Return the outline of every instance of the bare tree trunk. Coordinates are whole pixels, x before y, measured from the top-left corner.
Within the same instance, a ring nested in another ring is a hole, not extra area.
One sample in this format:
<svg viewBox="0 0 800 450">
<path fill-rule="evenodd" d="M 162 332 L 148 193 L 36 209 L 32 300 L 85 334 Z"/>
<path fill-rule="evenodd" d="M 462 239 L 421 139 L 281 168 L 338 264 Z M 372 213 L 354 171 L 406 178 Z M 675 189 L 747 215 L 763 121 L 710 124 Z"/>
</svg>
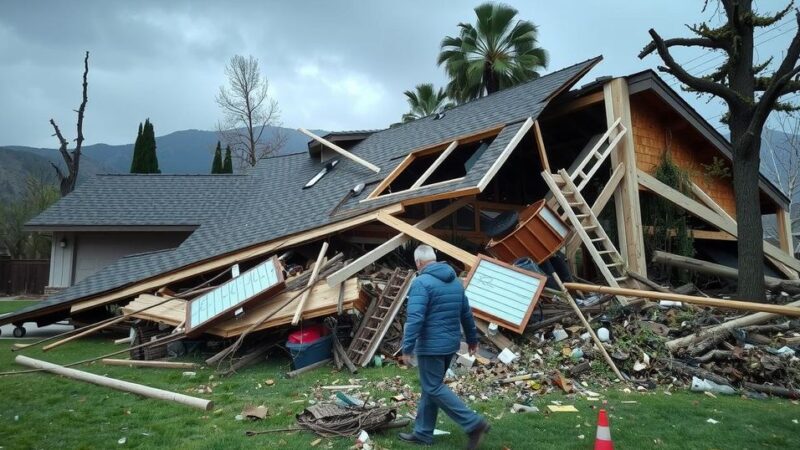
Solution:
<svg viewBox="0 0 800 450">
<path fill-rule="evenodd" d="M 50 123 L 54 130 L 54 136 L 59 140 L 59 151 L 65 163 L 67 171 L 66 175 L 56 164 L 51 163 L 55 170 L 59 180 L 61 196 L 65 196 L 74 190 L 76 185 L 79 172 L 82 144 L 84 140 L 84 136 L 82 130 L 86 105 L 88 101 L 87 91 L 88 91 L 88 67 L 89 52 L 86 50 L 84 61 L 84 67 L 82 87 L 82 101 L 77 112 L 78 116 L 76 128 L 77 128 L 76 147 L 71 153 L 67 151 L 68 142 L 63 136 L 54 119 L 50 118 Z"/>
</svg>

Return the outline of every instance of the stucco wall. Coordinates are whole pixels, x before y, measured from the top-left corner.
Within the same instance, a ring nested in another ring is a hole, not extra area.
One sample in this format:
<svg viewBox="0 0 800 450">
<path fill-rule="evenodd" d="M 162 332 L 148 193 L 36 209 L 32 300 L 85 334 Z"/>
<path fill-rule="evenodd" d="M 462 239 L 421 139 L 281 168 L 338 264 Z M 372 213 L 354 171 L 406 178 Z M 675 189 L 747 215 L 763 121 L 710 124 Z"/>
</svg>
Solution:
<svg viewBox="0 0 800 450">
<path fill-rule="evenodd" d="M 185 231 L 179 232 L 79 232 L 68 234 L 55 232 L 51 256 L 50 287 L 67 287 L 82 280 L 120 258 L 127 255 L 177 247 L 190 233 Z M 66 238 L 67 246 L 62 248 L 60 244 L 62 238 Z"/>
</svg>

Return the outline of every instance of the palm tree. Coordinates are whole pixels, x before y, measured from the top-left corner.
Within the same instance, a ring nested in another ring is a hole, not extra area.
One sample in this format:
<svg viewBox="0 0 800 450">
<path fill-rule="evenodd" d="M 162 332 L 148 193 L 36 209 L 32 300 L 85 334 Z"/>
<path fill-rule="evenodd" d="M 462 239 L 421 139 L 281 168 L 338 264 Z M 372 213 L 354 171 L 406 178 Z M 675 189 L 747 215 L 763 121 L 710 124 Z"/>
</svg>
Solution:
<svg viewBox="0 0 800 450">
<path fill-rule="evenodd" d="M 446 36 L 442 41 L 438 64 L 443 65 L 450 79 L 447 88 L 447 94 L 459 103 L 479 97 L 540 76 L 537 70 L 547 67 L 548 61 L 547 51 L 538 46 L 538 29 L 532 22 L 514 19 L 518 11 L 512 7 L 502 4 L 487 2 L 475 8 L 477 18 L 476 25 L 459 23 L 459 35 L 455 37 Z"/>
<path fill-rule="evenodd" d="M 433 84 L 427 83 L 417 85 L 414 91 L 405 91 L 404 94 L 410 107 L 410 111 L 402 116 L 402 121 L 407 122 L 440 112 L 454 105 L 447 101 L 447 96 L 443 89 L 439 87 L 438 91 L 434 91 Z"/>
</svg>

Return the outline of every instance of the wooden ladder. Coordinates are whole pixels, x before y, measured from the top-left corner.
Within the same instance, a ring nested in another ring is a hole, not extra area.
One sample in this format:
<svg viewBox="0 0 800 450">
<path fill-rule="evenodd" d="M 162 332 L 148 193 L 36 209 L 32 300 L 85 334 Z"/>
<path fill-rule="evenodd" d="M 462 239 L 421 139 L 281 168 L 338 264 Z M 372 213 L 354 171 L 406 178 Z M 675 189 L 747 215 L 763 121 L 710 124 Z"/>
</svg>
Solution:
<svg viewBox="0 0 800 450">
<path fill-rule="evenodd" d="M 576 183 L 576 191 L 581 192 L 611 153 L 628 130 L 621 122 L 621 118 L 617 118 L 614 122 L 600 138 L 575 168 L 571 174 L 565 171 L 561 171 L 557 174 L 551 174 L 554 180 L 561 183 L 568 178 L 574 183 Z M 548 206 L 555 210 L 557 204 L 553 198 L 548 201 Z M 612 136 L 616 129 L 616 135 Z"/>
<path fill-rule="evenodd" d="M 609 286 L 616 287 L 624 286 L 630 280 L 627 273 L 624 260 L 606 233 L 577 187 L 564 169 L 559 171 L 560 180 L 545 170 L 542 175 L 557 201 L 564 211 L 566 216 L 591 255 L 593 259 Z M 625 303 L 624 299 L 619 299 Z"/>
<path fill-rule="evenodd" d="M 361 322 L 347 351 L 348 356 L 355 365 L 366 366 L 371 360 L 374 354 L 380 345 L 383 338 L 394 320 L 404 301 L 414 275 L 414 271 L 407 269 L 398 268 L 393 272 L 379 297 L 370 307 Z"/>
</svg>

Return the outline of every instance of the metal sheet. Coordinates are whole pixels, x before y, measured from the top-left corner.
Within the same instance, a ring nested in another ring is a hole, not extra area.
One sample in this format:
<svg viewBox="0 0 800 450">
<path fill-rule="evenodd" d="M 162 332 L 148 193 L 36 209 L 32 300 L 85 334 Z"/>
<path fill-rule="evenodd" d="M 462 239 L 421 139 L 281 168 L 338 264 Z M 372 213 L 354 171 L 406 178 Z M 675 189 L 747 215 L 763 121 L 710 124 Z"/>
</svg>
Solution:
<svg viewBox="0 0 800 450">
<path fill-rule="evenodd" d="M 546 278 L 539 274 L 525 270 L 485 256 L 481 255 L 478 262 L 469 274 L 465 291 L 474 314 L 479 317 L 519 333 L 523 331 L 537 302 L 546 282 Z"/>
</svg>

